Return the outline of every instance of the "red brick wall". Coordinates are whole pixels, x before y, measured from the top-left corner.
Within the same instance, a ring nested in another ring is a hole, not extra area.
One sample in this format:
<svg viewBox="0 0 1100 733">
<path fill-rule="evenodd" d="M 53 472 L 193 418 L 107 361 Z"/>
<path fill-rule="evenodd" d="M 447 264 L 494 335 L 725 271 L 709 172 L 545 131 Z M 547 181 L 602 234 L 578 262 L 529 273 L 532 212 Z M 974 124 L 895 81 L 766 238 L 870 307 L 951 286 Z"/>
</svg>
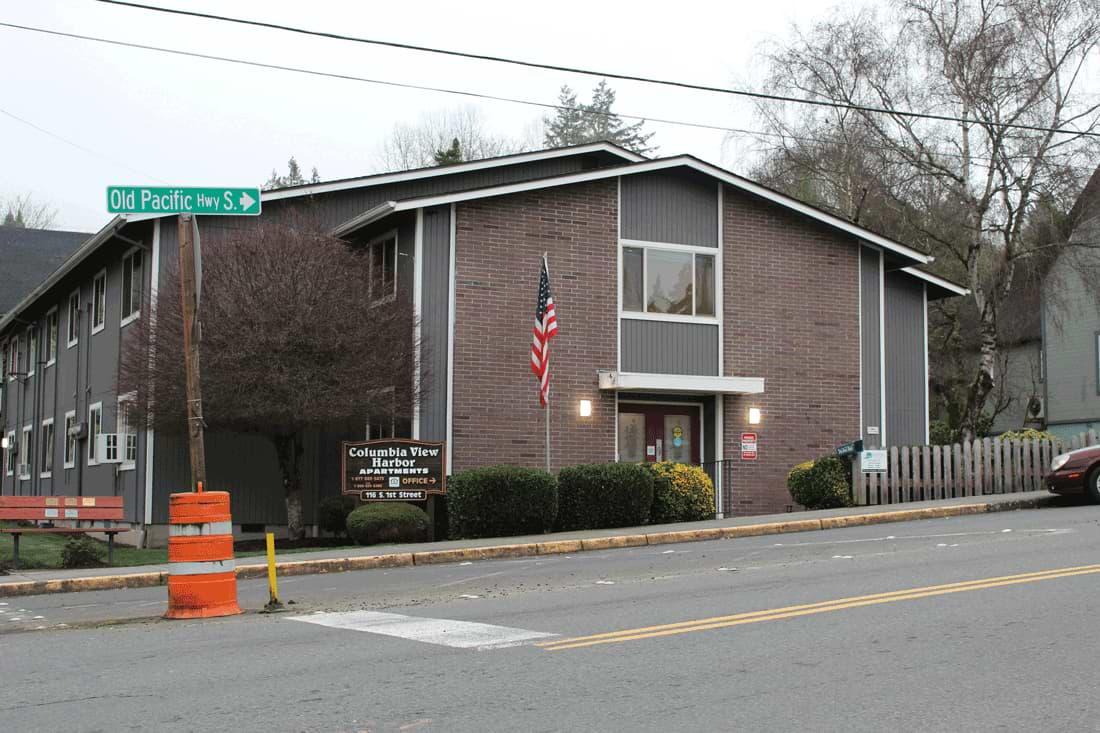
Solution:
<svg viewBox="0 0 1100 733">
<path fill-rule="evenodd" d="M 544 467 L 545 414 L 538 403 L 536 379 L 530 370 L 530 350 L 541 255 L 548 252 L 552 291 L 559 320 L 559 333 L 551 345 L 551 438 L 553 470 L 578 463 L 614 461 L 615 430 L 614 397 L 598 391 L 596 369 L 616 369 L 617 327 L 617 184 L 613 179 L 458 204 L 456 215 L 456 324 L 454 349 L 453 470 L 498 463 Z M 579 399 L 592 400 L 592 417 L 578 417 Z"/>
<path fill-rule="evenodd" d="M 793 503 L 786 488 L 786 474 L 793 465 L 834 450 L 837 445 L 859 437 L 859 388 L 858 248 L 854 239 L 835 233 L 775 206 L 757 201 L 728 187 L 724 191 L 723 233 L 724 259 L 724 368 L 727 375 L 766 378 L 763 394 L 725 397 L 724 426 L 728 481 L 723 491 L 726 514 L 776 513 Z M 757 432 L 759 457 L 756 462 L 740 461 L 740 432 Z M 747 425 L 748 407 L 759 406 L 763 418 L 758 426 Z"/>
</svg>

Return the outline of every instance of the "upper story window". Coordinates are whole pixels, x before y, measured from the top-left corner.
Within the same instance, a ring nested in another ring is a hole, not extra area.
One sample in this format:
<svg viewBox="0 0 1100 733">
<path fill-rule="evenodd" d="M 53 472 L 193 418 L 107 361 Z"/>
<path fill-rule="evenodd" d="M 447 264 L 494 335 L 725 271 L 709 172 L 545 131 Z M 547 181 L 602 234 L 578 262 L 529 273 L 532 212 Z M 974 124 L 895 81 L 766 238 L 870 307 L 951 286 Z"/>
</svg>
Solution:
<svg viewBox="0 0 1100 733">
<path fill-rule="evenodd" d="M 9 344 L 7 376 L 9 380 L 14 380 L 19 370 L 19 341 L 18 336 L 14 336 Z"/>
<path fill-rule="evenodd" d="M 31 460 L 32 456 L 31 451 L 33 429 L 31 425 L 27 425 L 23 427 L 19 447 L 19 478 L 22 480 L 29 480 L 31 476 Z"/>
<path fill-rule="evenodd" d="M 125 325 L 140 316 L 143 294 L 144 279 L 143 274 L 143 251 L 139 249 L 134 249 L 123 258 L 122 296 L 121 325 Z"/>
<path fill-rule="evenodd" d="M 46 350 L 46 366 L 50 366 L 56 363 L 58 348 L 59 331 L 58 314 L 58 309 L 54 308 L 46 316 L 45 342 Z"/>
<path fill-rule="evenodd" d="M 54 453 L 54 420 L 51 418 L 43 421 L 41 425 L 40 442 L 40 452 L 41 456 L 40 469 L 40 477 L 44 478 L 48 478 L 52 476 Z"/>
<path fill-rule="evenodd" d="M 26 370 L 28 376 L 33 376 L 35 372 L 38 356 L 38 338 L 36 326 L 29 326 L 26 331 L 27 335 L 28 345 Z"/>
<path fill-rule="evenodd" d="M 15 471 L 17 455 L 17 450 L 15 440 L 15 431 L 9 431 L 6 436 L 5 463 L 5 471 L 6 475 L 10 476 L 14 475 Z"/>
<path fill-rule="evenodd" d="M 136 394 L 132 392 L 118 397 L 117 426 L 118 439 L 122 449 L 120 470 L 126 470 L 135 468 L 137 457 L 137 433 L 135 427 L 136 422 L 133 413 Z"/>
<path fill-rule="evenodd" d="M 367 246 L 367 251 L 369 262 L 369 290 L 372 301 L 379 302 L 395 297 L 397 290 L 397 256 L 398 250 L 396 229 L 370 242 Z"/>
<path fill-rule="evenodd" d="M 96 333 L 105 327 L 105 316 L 106 278 L 106 271 L 104 270 L 95 277 L 93 284 L 92 313 L 92 333 Z"/>
<path fill-rule="evenodd" d="M 71 347 L 77 344 L 79 335 L 80 295 L 79 290 L 70 294 L 68 304 L 67 337 L 67 346 Z"/>
<path fill-rule="evenodd" d="M 75 467 L 77 451 L 77 443 L 76 430 L 77 424 L 75 411 L 70 411 L 65 414 L 65 434 L 63 462 L 64 468 L 68 469 Z"/>
<path fill-rule="evenodd" d="M 630 245 L 622 248 L 622 310 L 626 313 L 642 313 L 663 316 L 682 316 L 708 318 L 715 318 L 715 254 L 685 247 L 636 246 Z"/>
</svg>

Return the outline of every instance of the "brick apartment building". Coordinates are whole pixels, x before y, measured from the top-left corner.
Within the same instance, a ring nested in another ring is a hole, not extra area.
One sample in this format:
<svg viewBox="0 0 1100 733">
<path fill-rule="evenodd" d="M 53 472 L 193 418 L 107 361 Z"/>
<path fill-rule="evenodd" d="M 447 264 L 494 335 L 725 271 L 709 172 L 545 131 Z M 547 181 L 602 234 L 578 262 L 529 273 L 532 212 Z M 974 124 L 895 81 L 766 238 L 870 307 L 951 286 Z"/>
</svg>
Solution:
<svg viewBox="0 0 1100 733">
<path fill-rule="evenodd" d="M 394 432 L 448 442 L 449 471 L 498 463 L 544 465 L 544 416 L 529 367 L 531 330 L 541 256 L 547 254 L 560 331 L 551 348 L 551 467 L 587 462 L 673 460 L 705 464 L 721 481 L 717 510 L 725 515 L 777 511 L 790 503 L 784 478 L 791 466 L 861 436 L 868 446 L 927 441 L 927 302 L 965 291 L 916 268 L 929 260 L 919 252 L 687 155 L 650 161 L 606 142 L 434 168 L 301 186 L 263 194 L 264 218 L 307 200 L 333 232 L 354 246 L 375 249 L 419 317 L 427 391 L 408 426 L 365 426 L 371 437 Z M 179 436 L 130 431 L 116 383 L 119 346 L 129 323 L 142 316 L 136 294 L 176 293 L 163 274 L 177 247 L 174 218 L 118 216 L 0 321 L 0 344 L 6 357 L 0 423 L 11 442 L 0 477 L 3 494 L 123 494 L 136 530 L 148 530 L 146 542 L 162 539 L 169 494 L 188 484 L 186 444 Z M 234 519 L 245 534 L 286 524 L 274 449 L 255 435 L 209 434 L 206 447 L 210 488 L 232 491 Z M 318 498 L 339 492 L 339 440 L 360 437 L 320 430 L 307 443 L 305 515 L 309 521 Z M 104 465 L 90 447 L 89 431 L 118 431 L 124 462 Z M 201 217 L 202 237 L 230 236 L 243 220 Z M 741 460 L 740 435 L 748 430 L 759 435 L 758 459 Z M 74 434 L 52 425 L 90 426 Z"/>
</svg>

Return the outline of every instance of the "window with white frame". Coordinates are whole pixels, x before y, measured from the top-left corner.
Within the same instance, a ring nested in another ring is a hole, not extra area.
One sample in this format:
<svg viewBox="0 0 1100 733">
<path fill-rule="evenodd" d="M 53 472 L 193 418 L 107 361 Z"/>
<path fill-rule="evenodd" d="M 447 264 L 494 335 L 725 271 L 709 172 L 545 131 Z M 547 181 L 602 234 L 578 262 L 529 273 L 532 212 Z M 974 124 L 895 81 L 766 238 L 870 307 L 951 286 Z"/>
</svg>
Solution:
<svg viewBox="0 0 1100 733">
<path fill-rule="evenodd" d="M 56 362 L 58 348 L 59 330 L 58 313 L 58 309 L 55 307 L 48 312 L 46 318 L 45 338 L 46 354 L 46 366 L 53 366 Z"/>
<path fill-rule="evenodd" d="M 15 431 L 9 431 L 6 436 L 5 463 L 5 472 L 8 477 L 14 475 L 15 471 L 17 456 L 17 448 L 15 440 Z"/>
<path fill-rule="evenodd" d="M 63 461 L 64 468 L 69 469 L 75 467 L 77 451 L 77 439 L 76 435 L 77 421 L 75 411 L 68 411 L 65 415 L 65 435 Z"/>
<path fill-rule="evenodd" d="M 19 448 L 19 479 L 28 481 L 31 477 L 31 466 L 32 454 L 31 450 L 33 427 L 29 424 L 24 426 L 22 430 Z"/>
<path fill-rule="evenodd" d="M 92 333 L 96 333 L 105 327 L 106 297 L 106 271 L 104 270 L 97 275 L 93 282 L 92 315 Z"/>
<path fill-rule="evenodd" d="M 137 248 L 128 253 L 123 259 L 123 271 L 121 300 L 122 304 L 120 325 L 126 325 L 140 316 L 143 296 L 143 249 Z"/>
<path fill-rule="evenodd" d="M 40 442 L 40 477 L 44 478 L 48 478 L 52 476 L 52 472 L 54 459 L 54 419 L 51 418 L 43 421 L 41 425 Z"/>
<path fill-rule="evenodd" d="M 370 296 L 373 302 L 381 302 L 396 296 L 397 288 L 397 262 L 398 250 L 397 235 L 396 230 L 371 241 L 367 246 L 367 251 L 369 267 L 368 282 Z"/>
<path fill-rule="evenodd" d="M 118 440 L 122 450 L 120 470 L 134 469 L 137 458 L 137 434 L 133 412 L 136 394 L 132 392 L 118 397 L 117 428 Z"/>
<path fill-rule="evenodd" d="M 667 316 L 685 316 L 711 319 L 715 317 L 715 254 L 712 248 L 645 246 L 633 243 L 622 247 L 622 267 L 621 280 L 623 312 Z"/>
<path fill-rule="evenodd" d="M 14 380 L 19 370 L 19 340 L 17 335 L 10 340 L 10 350 L 8 354 L 8 366 L 7 373 L 9 381 Z"/>
<path fill-rule="evenodd" d="M 27 376 L 34 376 L 38 358 L 38 338 L 36 326 L 29 326 L 26 331 L 28 344 L 26 371 Z"/>
<path fill-rule="evenodd" d="M 98 438 L 101 432 L 102 426 L 102 403 L 96 403 L 89 406 L 88 419 L 88 431 L 87 438 L 88 452 L 87 461 L 88 465 L 98 465 L 97 450 Z"/>
<path fill-rule="evenodd" d="M 78 343 L 79 335 L 80 295 L 79 289 L 69 295 L 68 308 L 67 333 L 67 347 L 72 347 Z"/>
</svg>

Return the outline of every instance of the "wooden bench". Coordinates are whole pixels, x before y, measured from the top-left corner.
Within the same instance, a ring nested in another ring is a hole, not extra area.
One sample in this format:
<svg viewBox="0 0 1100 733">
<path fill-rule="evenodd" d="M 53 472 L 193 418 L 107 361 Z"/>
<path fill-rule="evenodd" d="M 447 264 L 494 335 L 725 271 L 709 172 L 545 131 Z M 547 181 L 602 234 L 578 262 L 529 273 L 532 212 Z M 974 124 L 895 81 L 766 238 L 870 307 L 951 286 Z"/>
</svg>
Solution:
<svg viewBox="0 0 1100 733">
<path fill-rule="evenodd" d="M 81 520 L 119 521 L 125 519 L 123 497 L 9 496 L 0 496 L 0 520 L 29 520 L 34 521 Z M 19 569 L 19 541 L 22 534 L 72 534 L 103 533 L 108 535 L 108 563 L 112 563 L 114 535 L 130 530 L 124 527 L 34 527 L 10 527 L 0 528 L 0 533 L 13 535 L 13 554 L 14 568 Z"/>
</svg>

